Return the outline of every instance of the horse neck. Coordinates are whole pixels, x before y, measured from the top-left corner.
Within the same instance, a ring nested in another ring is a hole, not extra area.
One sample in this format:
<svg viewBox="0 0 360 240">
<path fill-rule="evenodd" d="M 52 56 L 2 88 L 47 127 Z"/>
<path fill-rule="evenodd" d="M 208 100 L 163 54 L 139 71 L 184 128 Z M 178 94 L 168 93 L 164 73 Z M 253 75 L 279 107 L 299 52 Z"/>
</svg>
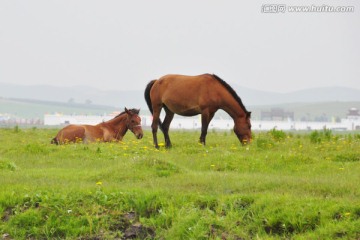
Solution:
<svg viewBox="0 0 360 240">
<path fill-rule="evenodd" d="M 112 119 L 108 121 L 103 123 L 107 128 L 111 129 L 114 133 L 116 138 L 117 138 L 121 137 L 125 135 L 128 129 L 126 122 L 127 118 L 127 114 L 123 114 L 119 116 Z"/>
<path fill-rule="evenodd" d="M 246 117 L 246 111 L 234 98 L 230 93 L 229 96 L 225 98 L 223 98 L 223 106 L 220 108 L 229 114 L 233 119 L 235 121 L 240 118 Z"/>
</svg>

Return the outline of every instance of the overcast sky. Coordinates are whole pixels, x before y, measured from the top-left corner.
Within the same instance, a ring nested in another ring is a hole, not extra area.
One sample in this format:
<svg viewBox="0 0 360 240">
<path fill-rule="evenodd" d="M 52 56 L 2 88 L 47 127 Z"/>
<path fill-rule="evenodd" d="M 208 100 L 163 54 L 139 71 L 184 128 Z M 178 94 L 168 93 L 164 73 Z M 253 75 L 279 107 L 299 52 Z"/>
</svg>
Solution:
<svg viewBox="0 0 360 240">
<path fill-rule="evenodd" d="M 292 13 L 287 10 L 282 13 L 262 13 L 263 4 L 279 4 L 279 1 L 246 1 L 192 0 L 172 1 L 160 0 L 140 0 L 124 1 L 120 0 L 98 1 L 87 0 L 75 1 L 57 1 L 49 0 L 37 1 L 0 0 L 0 82 L 31 85 L 36 84 L 44 84 L 62 86 L 86 85 L 104 90 L 125 90 L 144 89 L 148 81 L 169 73 L 196 75 L 204 73 L 215 73 L 226 81 L 250 88 L 269 91 L 286 92 L 313 87 L 330 86 L 345 86 L 360 89 L 360 1 L 286 1 L 287 7 L 292 5 L 311 6 L 354 6 L 354 13 Z"/>
</svg>

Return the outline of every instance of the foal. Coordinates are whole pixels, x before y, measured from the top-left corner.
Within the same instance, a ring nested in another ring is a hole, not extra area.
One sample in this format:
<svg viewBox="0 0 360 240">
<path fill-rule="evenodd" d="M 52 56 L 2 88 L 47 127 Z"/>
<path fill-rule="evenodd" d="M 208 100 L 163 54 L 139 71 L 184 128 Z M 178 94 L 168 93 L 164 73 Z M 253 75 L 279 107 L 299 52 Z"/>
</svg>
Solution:
<svg viewBox="0 0 360 240">
<path fill-rule="evenodd" d="M 104 142 L 117 141 L 121 141 L 123 137 L 126 133 L 129 128 L 133 132 L 136 138 L 140 139 L 143 137 L 143 133 L 141 125 L 141 119 L 138 115 L 140 110 L 134 109 L 129 110 L 125 107 L 125 111 L 121 113 L 112 119 L 108 121 L 100 123 L 96 125 L 69 125 L 60 130 L 56 136 L 51 142 L 53 144 L 63 144 L 71 142 L 81 142 L 85 143 L 99 141 Z"/>
</svg>

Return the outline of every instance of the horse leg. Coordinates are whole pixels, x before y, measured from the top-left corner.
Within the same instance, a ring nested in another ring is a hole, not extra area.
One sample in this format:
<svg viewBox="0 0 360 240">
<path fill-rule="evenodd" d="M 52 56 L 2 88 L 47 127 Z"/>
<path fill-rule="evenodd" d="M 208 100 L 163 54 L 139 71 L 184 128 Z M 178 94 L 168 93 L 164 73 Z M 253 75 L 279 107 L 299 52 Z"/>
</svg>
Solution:
<svg viewBox="0 0 360 240">
<path fill-rule="evenodd" d="M 214 115 L 214 113 L 210 113 L 209 111 L 203 111 L 201 114 L 201 119 L 202 123 L 200 139 L 199 141 L 200 141 L 204 146 L 206 142 L 206 138 L 208 127 L 209 124 Z"/>
<path fill-rule="evenodd" d="M 159 149 L 159 147 L 157 139 L 157 132 L 159 124 L 161 124 L 160 119 L 160 114 L 161 108 L 156 107 L 155 109 L 153 105 L 153 120 L 151 125 L 153 137 L 153 141 L 155 148 Z M 162 129 L 162 126 L 161 127 Z"/>
<path fill-rule="evenodd" d="M 167 107 L 164 107 L 166 114 L 164 120 L 162 124 L 162 130 L 164 135 L 165 141 L 165 145 L 168 149 L 169 148 L 172 146 L 169 136 L 169 130 L 170 124 L 174 116 L 174 113 L 170 111 Z"/>
</svg>

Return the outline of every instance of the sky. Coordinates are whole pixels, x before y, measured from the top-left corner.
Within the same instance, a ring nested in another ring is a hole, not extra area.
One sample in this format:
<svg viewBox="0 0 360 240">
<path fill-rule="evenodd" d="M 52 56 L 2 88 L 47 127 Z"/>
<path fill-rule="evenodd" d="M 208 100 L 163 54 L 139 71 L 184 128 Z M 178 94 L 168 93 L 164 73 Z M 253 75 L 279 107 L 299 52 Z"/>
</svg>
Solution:
<svg viewBox="0 0 360 240">
<path fill-rule="evenodd" d="M 189 75 L 196 75 L 206 73 L 215 73 L 229 83 L 263 91 L 288 92 L 315 87 L 343 86 L 360 89 L 360 1 L 286 1 L 285 10 L 277 13 L 272 13 L 282 1 L 194 0 L 171 1 L 161 0 L 108 0 L 104 1 L 84 0 L 22 0 L 0 0 L 0 82 L 25 85 L 37 85 L 72 86 L 83 85 L 104 90 L 143 90 L 149 81 L 170 73 Z M 289 12 L 291 6 L 354 6 L 354 12 Z"/>
</svg>

